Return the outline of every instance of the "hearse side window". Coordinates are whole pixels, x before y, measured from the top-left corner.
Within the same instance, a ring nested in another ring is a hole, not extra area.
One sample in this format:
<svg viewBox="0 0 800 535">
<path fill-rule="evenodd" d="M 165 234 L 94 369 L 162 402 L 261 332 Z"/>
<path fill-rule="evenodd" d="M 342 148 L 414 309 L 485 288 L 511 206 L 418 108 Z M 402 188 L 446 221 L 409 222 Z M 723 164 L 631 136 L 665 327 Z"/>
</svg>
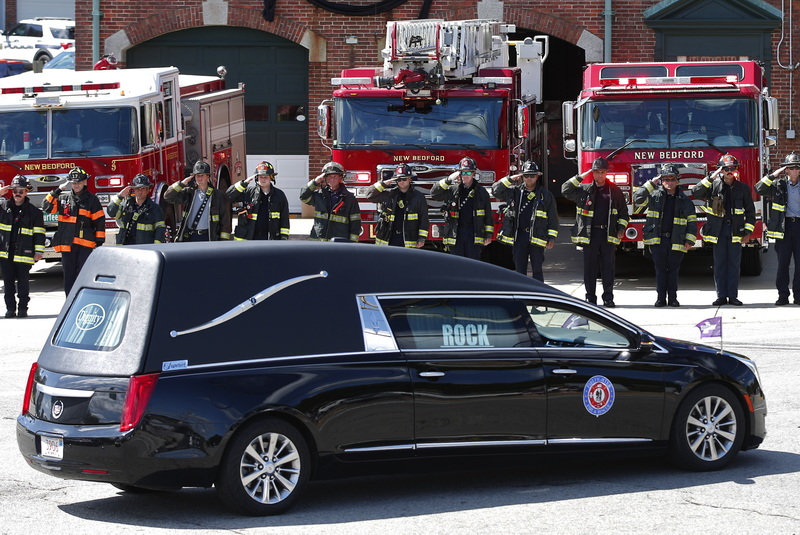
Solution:
<svg viewBox="0 0 800 535">
<path fill-rule="evenodd" d="M 129 305 L 130 296 L 127 292 L 92 289 L 82 289 L 75 298 L 63 322 L 56 333 L 53 344 L 57 346 L 85 350 L 108 351 L 115 349 L 120 343 L 124 335 Z"/>
<path fill-rule="evenodd" d="M 482 298 L 421 298 L 417 299 L 381 299 L 380 302 L 400 349 L 428 349 L 503 348 L 530 347 L 532 343 L 526 325 L 526 313 L 521 302 L 510 299 Z"/>
<path fill-rule="evenodd" d="M 617 331 L 607 324 L 603 324 L 576 310 L 572 310 L 550 303 L 538 303 L 534 302 L 527 305 L 528 312 L 535 328 L 545 347 L 576 347 L 599 348 L 626 348 L 630 346 L 628 338 L 622 333 Z"/>
</svg>

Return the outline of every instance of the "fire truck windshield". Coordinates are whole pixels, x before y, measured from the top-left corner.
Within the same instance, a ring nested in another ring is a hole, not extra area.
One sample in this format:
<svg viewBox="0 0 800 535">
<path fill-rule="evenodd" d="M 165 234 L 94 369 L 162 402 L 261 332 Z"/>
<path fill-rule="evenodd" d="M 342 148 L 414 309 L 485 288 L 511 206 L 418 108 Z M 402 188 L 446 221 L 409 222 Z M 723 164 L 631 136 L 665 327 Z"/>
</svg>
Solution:
<svg viewBox="0 0 800 535">
<path fill-rule="evenodd" d="M 89 109 L 68 109 L 42 110 L 0 113 L 0 159 L 16 160 L 39 159 L 91 156 L 112 156 L 137 153 L 139 149 L 138 132 L 136 125 L 136 110 L 132 107 L 122 107 L 104 108 L 100 107 Z"/>
<path fill-rule="evenodd" d="M 431 102 L 421 107 L 406 103 L 402 99 L 374 98 L 336 98 L 336 117 L 338 145 L 358 149 L 367 149 L 377 146 L 381 148 L 424 145 L 429 146 L 469 146 L 481 149 L 496 149 L 500 147 L 500 132 L 499 127 L 502 105 L 501 99 L 448 98 L 438 105 Z"/>
<path fill-rule="evenodd" d="M 632 101 L 589 101 L 582 107 L 581 128 L 581 145 L 583 150 L 616 149 L 632 141 L 628 148 L 674 148 L 699 147 L 712 145 L 718 147 L 758 147 L 758 131 L 759 127 L 757 101 L 750 99 L 656 99 Z"/>
</svg>

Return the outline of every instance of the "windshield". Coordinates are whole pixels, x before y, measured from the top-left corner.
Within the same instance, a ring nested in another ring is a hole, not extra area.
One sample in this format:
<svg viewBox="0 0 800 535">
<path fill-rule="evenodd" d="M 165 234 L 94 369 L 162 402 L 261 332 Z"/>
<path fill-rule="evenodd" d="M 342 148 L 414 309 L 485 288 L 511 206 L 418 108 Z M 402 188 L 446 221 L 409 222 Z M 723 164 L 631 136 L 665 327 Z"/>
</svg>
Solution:
<svg viewBox="0 0 800 535">
<path fill-rule="evenodd" d="M 613 101 L 589 102 L 584 105 L 582 115 L 581 145 L 584 150 L 616 149 L 633 140 L 638 140 L 628 146 L 633 149 L 645 147 L 664 148 L 709 147 L 709 143 L 721 148 L 757 146 L 757 129 L 759 125 L 756 101 L 749 99 L 676 99 L 669 100 Z"/>
<path fill-rule="evenodd" d="M 450 98 L 442 101 L 439 105 L 429 102 L 419 109 L 412 103 L 405 104 L 402 99 L 351 98 L 337 98 L 336 105 L 337 138 L 339 146 L 377 145 L 385 147 L 423 144 L 427 146 L 455 145 L 489 149 L 499 148 L 501 143 L 499 127 L 502 104 L 501 99 Z"/>
<path fill-rule="evenodd" d="M 0 113 L 0 159 L 18 160 L 91 156 L 112 156 L 138 153 L 139 147 L 135 108 L 130 107 L 107 108 L 12 112 Z"/>
</svg>

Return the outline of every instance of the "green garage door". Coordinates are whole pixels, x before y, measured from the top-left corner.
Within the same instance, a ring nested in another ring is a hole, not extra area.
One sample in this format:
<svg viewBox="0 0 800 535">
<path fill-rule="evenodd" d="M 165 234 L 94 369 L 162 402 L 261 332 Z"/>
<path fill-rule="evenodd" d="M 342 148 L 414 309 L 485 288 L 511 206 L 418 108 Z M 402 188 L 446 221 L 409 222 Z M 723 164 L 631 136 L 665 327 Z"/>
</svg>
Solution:
<svg viewBox="0 0 800 535">
<path fill-rule="evenodd" d="M 224 65 L 228 72 L 226 79 L 229 88 L 240 82 L 246 83 L 246 129 L 248 154 L 308 154 L 308 122 L 296 120 L 298 116 L 308 117 L 308 52 L 306 48 L 275 35 L 243 27 L 209 26 L 172 32 L 135 46 L 127 51 L 126 63 L 129 68 L 177 66 L 183 74 L 215 75 L 218 66 Z"/>
</svg>

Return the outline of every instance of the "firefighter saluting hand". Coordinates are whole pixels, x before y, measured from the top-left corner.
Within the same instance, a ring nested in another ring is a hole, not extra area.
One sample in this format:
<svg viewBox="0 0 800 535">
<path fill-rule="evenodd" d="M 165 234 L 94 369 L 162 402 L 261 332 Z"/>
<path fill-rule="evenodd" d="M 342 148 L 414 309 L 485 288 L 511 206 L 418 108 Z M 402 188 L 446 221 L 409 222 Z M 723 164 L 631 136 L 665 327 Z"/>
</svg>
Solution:
<svg viewBox="0 0 800 535">
<path fill-rule="evenodd" d="M 328 162 L 323 167 L 321 173 L 300 190 L 300 201 L 314 207 L 314 222 L 310 235 L 310 240 L 329 240 L 338 238 L 354 242 L 358 240 L 361 230 L 361 215 L 355 196 L 344 186 L 343 182 L 346 172 L 342 165 L 336 162 Z"/>
<path fill-rule="evenodd" d="M 476 162 L 471 157 L 464 157 L 460 161 L 456 169 L 452 174 L 436 183 L 431 190 L 431 199 L 442 202 L 446 222 L 443 239 L 443 243 L 450 253 L 479 260 L 481 255 L 482 247 L 490 244 L 494 230 L 491 204 L 488 192 L 477 182 L 478 172 Z"/>
<path fill-rule="evenodd" d="M 256 174 L 229 187 L 225 195 L 230 202 L 243 202 L 234 236 L 234 240 L 285 240 L 289 238 L 289 208 L 287 199 L 283 191 L 274 186 L 276 174 L 273 164 L 263 160 L 256 168 Z"/>
<path fill-rule="evenodd" d="M 380 180 L 368 188 L 366 194 L 367 200 L 380 204 L 381 212 L 380 218 L 376 231 L 376 244 L 420 248 L 424 245 L 428 235 L 429 220 L 427 202 L 423 193 L 415 189 L 412 180 L 415 175 L 408 164 L 401 164 L 396 167 L 392 177 L 388 181 Z"/>
<path fill-rule="evenodd" d="M 42 210 L 46 213 L 58 215 L 58 228 L 51 242 L 55 250 L 61 253 L 64 276 L 64 291 L 68 295 L 83 265 L 94 248 L 103 244 L 105 240 L 105 215 L 101 204 L 97 197 L 87 189 L 88 173 L 80 167 L 75 167 L 67 174 L 67 181 L 61 184 L 58 189 L 48 193 L 42 205 Z"/>
</svg>

